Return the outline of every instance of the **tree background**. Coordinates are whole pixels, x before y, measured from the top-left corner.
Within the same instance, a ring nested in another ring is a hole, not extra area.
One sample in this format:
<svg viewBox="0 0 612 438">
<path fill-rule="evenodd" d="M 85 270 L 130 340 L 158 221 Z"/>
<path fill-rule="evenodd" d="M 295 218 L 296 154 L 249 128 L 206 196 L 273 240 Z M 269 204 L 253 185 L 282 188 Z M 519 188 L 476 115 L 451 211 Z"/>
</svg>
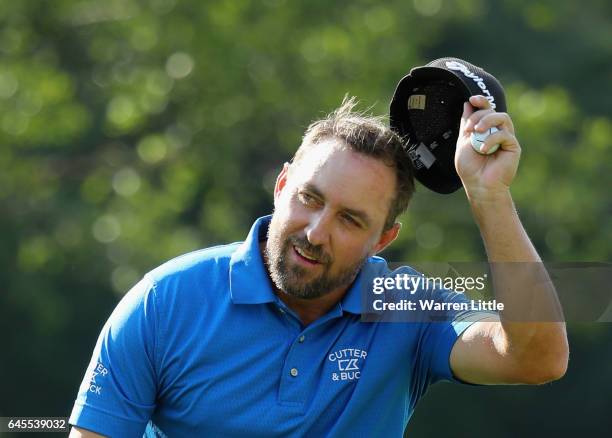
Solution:
<svg viewBox="0 0 612 438">
<path fill-rule="evenodd" d="M 542 257 L 548 261 L 610 261 L 612 254 L 612 119 L 612 5 L 609 1 L 529 0 L 292 1 L 278 0 L 110 0 L 105 2 L 64 0 L 0 1 L 0 403 L 0 416 L 68 416 L 99 330 L 119 299 L 143 274 L 167 259 L 197 248 L 244 239 L 254 218 L 271 212 L 272 187 L 277 171 L 291 156 L 309 122 L 336 107 L 347 92 L 377 113 L 385 114 L 396 84 L 411 68 L 443 56 L 461 57 L 494 73 L 505 86 L 508 104 L 524 154 L 512 192 L 523 222 Z M 566 378 L 542 387 L 475 387 L 436 384 L 418 407 L 406 431 L 410 436 L 567 436 L 605 433 L 612 407 L 612 325 L 602 323 L 576 323 L 569 326 L 572 354 Z M 447 197 L 420 188 L 403 220 L 401 238 L 385 253 L 389 260 L 484 261 L 484 251 L 462 190 Z"/>
</svg>

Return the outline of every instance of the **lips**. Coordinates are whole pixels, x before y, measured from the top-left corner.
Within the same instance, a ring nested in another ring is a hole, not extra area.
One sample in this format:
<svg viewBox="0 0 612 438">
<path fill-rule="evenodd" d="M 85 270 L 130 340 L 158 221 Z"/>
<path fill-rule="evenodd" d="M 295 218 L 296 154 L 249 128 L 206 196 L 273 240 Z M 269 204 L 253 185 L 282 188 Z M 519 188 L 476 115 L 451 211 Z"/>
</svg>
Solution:
<svg viewBox="0 0 612 438">
<path fill-rule="evenodd" d="M 309 263 L 314 264 L 320 264 L 319 260 L 315 257 L 307 253 L 302 249 L 296 246 L 292 246 L 297 255 Z"/>
</svg>

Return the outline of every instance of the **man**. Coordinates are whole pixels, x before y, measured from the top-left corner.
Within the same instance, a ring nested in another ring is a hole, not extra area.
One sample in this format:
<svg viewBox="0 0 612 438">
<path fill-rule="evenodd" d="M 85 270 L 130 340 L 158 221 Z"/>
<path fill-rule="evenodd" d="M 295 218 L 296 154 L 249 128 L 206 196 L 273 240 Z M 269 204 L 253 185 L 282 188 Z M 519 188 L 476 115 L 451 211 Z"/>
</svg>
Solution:
<svg viewBox="0 0 612 438">
<path fill-rule="evenodd" d="M 480 384 L 541 383 L 560 378 L 566 371 L 568 350 L 564 323 L 510 322 L 489 313 L 454 312 L 446 322 L 366 323 L 359 319 L 363 310 L 360 296 L 366 269 L 389 275 L 384 259 L 375 256 L 396 238 L 401 227 L 395 218 L 406 209 L 414 188 L 411 168 L 406 166 L 400 139 L 377 119 L 353 112 L 354 100 L 346 100 L 333 114 L 309 127 L 292 163 L 284 166 L 277 179 L 274 192 L 274 215 L 256 221 L 244 243 L 211 248 L 182 256 L 152 271 L 122 299 L 101 333 L 71 416 L 72 436 L 140 436 L 145 432 L 161 436 L 401 436 L 418 399 L 432 382 L 443 379 Z M 456 155 L 456 165 L 491 262 L 539 262 L 539 258 L 522 227 L 508 191 L 517 169 L 520 151 L 509 115 L 493 111 L 484 96 L 472 96 L 464 106 Z M 485 148 L 498 143 L 502 146 L 493 157 L 475 153 L 468 139 L 473 130 L 484 131 L 494 125 L 501 130 L 487 139 Z M 506 279 L 502 271 L 498 276 L 517 299 L 532 299 L 534 291 Z M 459 303 L 465 298 L 449 291 L 434 291 L 434 299 Z M 554 294 L 538 299 L 554 309 L 558 304 Z"/>
</svg>

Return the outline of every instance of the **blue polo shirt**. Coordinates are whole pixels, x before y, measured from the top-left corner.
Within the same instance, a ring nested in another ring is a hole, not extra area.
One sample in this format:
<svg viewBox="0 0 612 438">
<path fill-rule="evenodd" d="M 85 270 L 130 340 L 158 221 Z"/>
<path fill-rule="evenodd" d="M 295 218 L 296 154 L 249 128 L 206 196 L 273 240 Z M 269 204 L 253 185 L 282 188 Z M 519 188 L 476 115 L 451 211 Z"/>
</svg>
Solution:
<svg viewBox="0 0 612 438">
<path fill-rule="evenodd" d="M 256 220 L 245 242 L 201 250 L 171 260 L 148 274 L 125 295 L 102 329 L 70 418 L 70 424 L 112 437 L 140 437 L 145 430 L 172 437 L 201 436 L 228 437 L 359 436 L 401 437 L 417 402 L 431 383 L 441 379 L 454 380 L 449 365 L 450 351 L 459 334 L 475 320 L 491 314 L 466 315 L 458 313 L 448 322 L 362 322 L 360 293 L 363 274 L 359 275 L 343 299 L 324 316 L 304 328 L 298 318 L 274 293 L 260 253 L 259 242 L 266 238 L 270 216 Z M 371 257 L 365 268 L 381 273 L 390 272 L 383 258 Z M 465 300 L 460 294 L 439 290 L 439 300 Z"/>
</svg>

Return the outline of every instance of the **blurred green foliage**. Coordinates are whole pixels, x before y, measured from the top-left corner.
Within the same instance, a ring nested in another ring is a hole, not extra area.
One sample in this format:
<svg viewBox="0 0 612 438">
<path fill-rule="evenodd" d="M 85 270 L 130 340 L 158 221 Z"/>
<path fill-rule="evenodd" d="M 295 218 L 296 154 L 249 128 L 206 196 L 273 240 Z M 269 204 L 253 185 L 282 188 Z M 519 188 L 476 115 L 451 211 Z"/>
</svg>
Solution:
<svg viewBox="0 0 612 438">
<path fill-rule="evenodd" d="M 67 415 L 101 325 L 121 295 L 147 271 L 167 259 L 196 248 L 243 239 L 255 217 L 270 213 L 273 181 L 283 162 L 290 158 L 309 122 L 338 105 L 345 93 L 355 95 L 376 113 L 385 113 L 396 84 L 410 68 L 444 55 L 461 57 L 492 71 L 505 85 L 509 106 L 524 153 L 513 194 L 525 225 L 545 261 L 609 261 L 612 255 L 612 118 L 612 3 L 605 1 L 452 0 L 296 2 L 281 0 L 110 0 L 106 2 L 63 0 L 0 1 L 0 260 L 2 283 L 0 290 L 0 415 Z M 401 236 L 386 255 L 391 260 L 482 260 L 485 254 L 462 191 L 446 197 L 420 188 L 406 216 Z M 571 430 L 549 425 L 560 420 L 554 402 L 560 391 L 488 389 L 469 398 L 461 387 L 448 392 L 443 384 L 429 400 L 446 403 L 470 436 L 488 436 L 487 428 L 478 433 L 459 420 L 468 415 L 500 436 L 513 436 L 526 429 L 499 427 L 496 405 L 503 411 L 520 398 L 522 407 L 538 402 L 538 414 L 518 413 L 533 435 Z M 582 357 L 558 387 L 567 386 L 566 398 L 601 387 L 602 372 L 610 388 L 610 326 L 575 326 L 571 339 Z M 418 437 L 448 432 L 450 425 L 419 421 L 419 408 L 409 429 Z M 591 416 L 566 419 L 574 425 L 601 423 L 598 412 L 612 409 L 611 396 L 601 394 Z M 607 349 L 608 362 L 600 363 L 600 349 Z"/>
</svg>

